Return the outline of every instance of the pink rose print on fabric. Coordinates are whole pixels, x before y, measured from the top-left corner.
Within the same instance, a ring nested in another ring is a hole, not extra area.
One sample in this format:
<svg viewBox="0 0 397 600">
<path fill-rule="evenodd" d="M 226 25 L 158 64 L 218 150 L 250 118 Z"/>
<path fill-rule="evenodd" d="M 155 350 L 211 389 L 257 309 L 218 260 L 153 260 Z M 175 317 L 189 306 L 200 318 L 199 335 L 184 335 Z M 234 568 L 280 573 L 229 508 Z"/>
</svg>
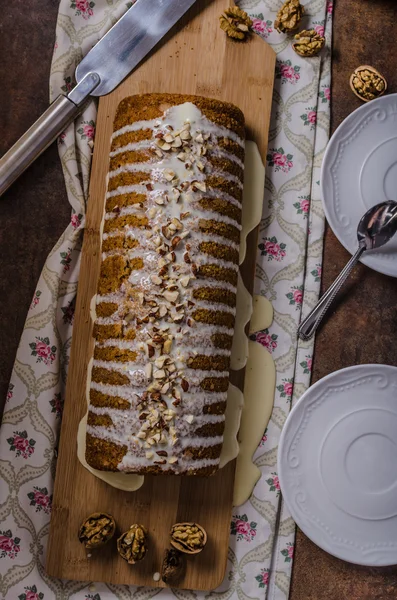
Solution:
<svg viewBox="0 0 397 600">
<path fill-rule="evenodd" d="M 75 10 L 75 15 L 80 16 L 86 20 L 90 18 L 94 14 L 92 9 L 95 5 L 94 1 L 82 0 L 72 0 L 70 7 Z"/>
<path fill-rule="evenodd" d="M 35 308 L 39 303 L 41 294 L 42 292 L 39 290 L 37 290 L 33 298 L 30 308 L 31 309 Z"/>
<path fill-rule="evenodd" d="M 258 247 L 261 251 L 261 256 L 266 256 L 269 261 L 273 260 L 273 259 L 279 262 L 285 257 L 286 253 L 285 251 L 286 247 L 286 243 L 279 243 L 276 237 L 274 236 L 270 238 L 263 238 L 263 242 L 258 245 Z"/>
<path fill-rule="evenodd" d="M 318 35 L 324 37 L 325 28 L 324 23 L 324 21 L 317 21 L 313 22 L 313 27 Z"/>
<path fill-rule="evenodd" d="M 269 486 L 269 491 L 274 492 L 276 492 L 276 496 L 280 496 L 280 488 L 279 479 L 276 472 L 273 473 L 271 473 L 272 477 L 266 480 L 266 482 Z"/>
<path fill-rule="evenodd" d="M 271 26 L 273 21 L 269 20 L 264 20 L 264 15 L 261 13 L 254 15 L 250 15 L 252 22 L 252 29 L 257 33 L 266 39 L 273 30 Z"/>
<path fill-rule="evenodd" d="M 303 369 L 304 374 L 308 374 L 311 372 L 312 366 L 312 357 L 310 356 L 306 356 L 304 361 L 301 362 L 300 365 Z"/>
<path fill-rule="evenodd" d="M 34 486 L 32 491 L 27 494 L 27 495 L 30 500 L 30 505 L 35 507 L 37 513 L 38 512 L 43 511 L 44 513 L 49 514 L 51 513 L 52 503 L 52 495 L 50 496 L 46 487 L 41 488 Z"/>
<path fill-rule="evenodd" d="M 314 130 L 317 120 L 317 112 L 315 107 L 309 107 L 305 109 L 306 111 L 304 114 L 300 115 L 300 117 L 304 123 L 305 126 L 309 126 L 310 130 Z"/>
<path fill-rule="evenodd" d="M 275 172 L 281 171 L 287 173 L 288 173 L 293 166 L 293 161 L 292 163 L 293 155 L 291 154 L 285 154 L 284 149 L 281 147 L 277 149 L 270 149 L 266 157 L 269 167 L 274 167 Z"/>
<path fill-rule="evenodd" d="M 310 123 L 314 125 L 317 121 L 317 114 L 315 110 L 309 110 L 308 115 L 307 113 L 307 118 Z"/>
<path fill-rule="evenodd" d="M 62 132 L 58 137 L 58 139 L 57 141 L 59 145 L 66 143 L 64 141 L 66 137 L 66 132 Z"/>
<path fill-rule="evenodd" d="M 81 221 L 83 217 L 83 215 L 81 214 L 73 213 L 71 217 L 71 223 L 73 228 L 76 229 L 81 225 Z"/>
<path fill-rule="evenodd" d="M 289 301 L 289 305 L 293 305 L 298 309 L 301 307 L 303 299 L 303 286 L 294 286 L 289 293 L 286 294 L 286 296 Z"/>
<path fill-rule="evenodd" d="M 322 268 L 320 264 L 317 264 L 313 270 L 312 269 L 311 274 L 314 278 L 315 283 L 316 282 L 320 282 L 321 280 Z"/>
<path fill-rule="evenodd" d="M 277 347 L 277 343 L 278 335 L 269 333 L 268 329 L 266 329 L 250 336 L 250 340 L 256 341 L 264 346 L 271 354 Z"/>
<path fill-rule="evenodd" d="M 74 298 L 68 303 L 67 307 L 61 307 L 61 310 L 63 314 L 62 319 L 65 324 L 70 324 L 70 326 L 73 322 L 75 311 L 75 298 Z"/>
<path fill-rule="evenodd" d="M 322 89 L 319 93 L 319 97 L 321 98 L 321 102 L 324 103 L 330 102 L 331 94 L 330 86 L 328 85 L 324 85 L 323 84 Z"/>
<path fill-rule="evenodd" d="M 72 248 L 68 248 L 67 252 L 60 252 L 61 259 L 60 263 L 65 266 L 63 268 L 63 273 L 65 274 L 69 269 L 70 271 L 70 266 L 72 259 L 71 255 L 72 251 Z"/>
<path fill-rule="evenodd" d="M 36 342 L 29 343 L 31 350 L 31 355 L 37 357 L 36 362 L 37 363 L 43 362 L 44 364 L 49 366 L 54 362 L 57 350 L 56 346 L 50 346 L 50 341 L 48 337 L 43 338 L 39 337 L 35 337 Z"/>
<path fill-rule="evenodd" d="M 56 413 L 56 418 L 60 418 L 62 416 L 63 406 L 63 402 L 61 398 L 61 393 L 56 393 L 53 399 L 52 398 L 49 402 L 51 406 L 51 411 L 52 413 Z"/>
<path fill-rule="evenodd" d="M 95 135 L 95 122 L 92 120 L 84 122 L 83 121 L 83 126 L 76 131 L 81 135 L 81 139 L 85 139 L 90 140 L 94 139 Z"/>
<path fill-rule="evenodd" d="M 308 195 L 304 196 L 299 196 L 298 198 L 299 202 L 294 203 L 293 205 L 297 212 L 297 214 L 302 214 L 304 218 L 307 218 L 309 213 L 310 207 L 310 197 L 311 196 Z"/>
<path fill-rule="evenodd" d="M 332 14 L 333 10 L 333 0 L 329 0 L 327 4 L 327 12 L 330 16 Z"/>
<path fill-rule="evenodd" d="M 240 515 L 242 516 L 237 515 L 232 517 L 231 528 L 231 534 L 236 536 L 237 541 L 244 540 L 250 542 L 256 535 L 256 531 L 257 523 L 252 521 L 250 523 L 246 514 Z"/>
<path fill-rule="evenodd" d="M 98 593 L 94 595 L 91 594 L 85 595 L 85 600 L 101 600 L 101 598 L 99 594 Z"/>
<path fill-rule="evenodd" d="M 0 531 L 0 558 L 4 558 L 7 557 L 11 559 L 15 559 L 17 555 L 20 551 L 20 538 L 14 537 L 11 530 L 5 531 Z"/>
<path fill-rule="evenodd" d="M 6 402 L 10 401 L 11 400 L 13 396 L 14 384 L 10 383 L 8 388 L 6 398 Z"/>
<path fill-rule="evenodd" d="M 285 549 L 281 550 L 281 553 L 284 557 L 284 561 L 287 562 L 291 562 L 293 558 L 294 552 L 294 546 L 292 543 L 288 542 Z"/>
<path fill-rule="evenodd" d="M 260 447 L 264 446 L 268 438 L 267 435 L 268 428 L 266 427 L 265 431 L 262 437 L 259 445 Z"/>
<path fill-rule="evenodd" d="M 22 594 L 18 596 L 18 600 L 42 600 L 44 597 L 44 593 L 40 592 L 41 593 L 38 593 L 36 585 L 32 585 L 34 586 L 25 587 L 24 590 L 26 591 Z"/>
<path fill-rule="evenodd" d="M 292 379 L 283 379 L 281 384 L 277 386 L 277 389 L 280 394 L 281 399 L 282 398 L 286 398 L 288 403 L 289 402 L 290 402 L 292 397 L 293 391 L 293 386 Z"/>
<path fill-rule="evenodd" d="M 280 79 L 282 84 L 287 83 L 296 84 L 300 77 L 299 70 L 300 72 L 300 67 L 296 65 L 293 67 L 291 60 L 282 61 L 277 59 L 276 64 L 275 75 L 276 79 Z"/>
<path fill-rule="evenodd" d="M 8 438 L 7 442 L 10 446 L 9 451 L 15 452 L 15 456 L 18 457 L 22 456 L 26 460 L 30 455 L 34 453 L 34 447 L 37 442 L 33 439 L 28 439 L 28 435 L 26 430 L 22 431 L 17 431 L 13 432 L 13 437 Z"/>
<path fill-rule="evenodd" d="M 259 588 L 263 588 L 267 587 L 269 580 L 269 569 L 263 568 L 265 569 L 261 569 L 260 573 L 255 577 L 255 580 L 258 581 L 258 586 Z"/>
</svg>

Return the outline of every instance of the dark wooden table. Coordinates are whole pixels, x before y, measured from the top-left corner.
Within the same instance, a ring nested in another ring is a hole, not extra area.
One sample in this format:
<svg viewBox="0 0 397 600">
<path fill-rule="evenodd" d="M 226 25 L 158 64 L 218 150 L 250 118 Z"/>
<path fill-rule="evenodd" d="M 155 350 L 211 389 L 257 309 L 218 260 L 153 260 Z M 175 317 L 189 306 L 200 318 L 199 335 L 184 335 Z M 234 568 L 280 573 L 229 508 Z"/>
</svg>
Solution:
<svg viewBox="0 0 397 600">
<path fill-rule="evenodd" d="M 373 363 L 383 363 L 397 365 L 397 280 L 377 273 L 360 264 L 351 277 L 334 312 L 319 331 L 316 338 L 314 361 L 313 382 L 336 370 L 356 364 Z M 331 123 L 332 131 L 362 102 L 352 94 L 349 85 L 349 77 L 354 68 L 363 64 L 373 65 L 387 78 L 390 92 L 397 92 L 397 2 L 393 0 L 336 0 L 334 12 Z M 299 531 L 297 535 L 290 600 L 395 600 L 397 596 L 397 567 L 384 569 L 364 568 L 349 564 L 330 556 L 316 546 Z M 330 285 L 350 257 L 337 240 L 331 230 L 326 228 L 322 287 L 323 291 Z"/>
<path fill-rule="evenodd" d="M 5 395 L 25 317 L 41 270 L 46 257 L 71 218 L 56 146 L 54 144 L 0 200 L 0 318 L 1 328 L 0 359 L 0 411 Z M 1 18 L 0 23 L 0 156 L 48 105 L 48 82 L 58 4 L 56 0 L 14 0 L 6 5 L 0 3 Z M 355 271 L 335 312 L 318 333 L 315 352 L 313 382 L 333 371 L 350 365 L 364 363 L 384 363 L 397 365 L 397 280 L 378 274 L 361 265 Z M 373 64 L 387 77 L 390 92 L 397 92 L 397 0 L 336 0 L 334 23 L 332 122 L 332 130 L 361 103 L 350 91 L 348 81 L 351 71 L 360 64 Z M 375 569 L 357 567 L 328 556 L 298 531 L 290 600 L 394 600 L 397 596 L 397 568 Z M 350 257 L 328 229 L 326 234 L 323 289 L 329 285 Z"/>
</svg>

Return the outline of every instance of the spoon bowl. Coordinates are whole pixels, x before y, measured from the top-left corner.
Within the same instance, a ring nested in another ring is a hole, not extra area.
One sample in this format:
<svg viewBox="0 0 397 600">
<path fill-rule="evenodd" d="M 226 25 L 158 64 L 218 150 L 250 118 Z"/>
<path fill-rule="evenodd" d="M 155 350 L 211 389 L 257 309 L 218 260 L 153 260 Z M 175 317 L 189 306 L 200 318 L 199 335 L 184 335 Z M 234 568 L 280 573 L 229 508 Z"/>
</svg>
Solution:
<svg viewBox="0 0 397 600">
<path fill-rule="evenodd" d="M 363 244 L 366 250 L 371 250 L 381 247 L 389 241 L 397 231 L 397 202 L 393 201 L 386 201 L 370 208 L 363 216 L 359 222 L 357 230 L 357 236 L 360 248 Z"/>
<path fill-rule="evenodd" d="M 358 249 L 333 283 L 328 289 L 318 302 L 314 308 L 304 320 L 298 328 L 298 336 L 305 341 L 311 338 L 331 305 L 340 289 L 354 267 L 364 252 L 373 250 L 382 247 L 393 237 L 397 230 L 397 202 L 393 201 L 386 201 L 371 207 L 363 216 L 360 220 L 357 229 Z"/>
</svg>

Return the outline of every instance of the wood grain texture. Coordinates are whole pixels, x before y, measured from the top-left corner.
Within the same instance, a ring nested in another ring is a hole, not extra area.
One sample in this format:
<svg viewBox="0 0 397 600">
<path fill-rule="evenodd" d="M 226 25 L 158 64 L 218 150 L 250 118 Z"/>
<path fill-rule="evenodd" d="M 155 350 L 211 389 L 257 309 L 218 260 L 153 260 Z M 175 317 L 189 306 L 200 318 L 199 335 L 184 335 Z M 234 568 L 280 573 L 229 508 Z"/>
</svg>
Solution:
<svg viewBox="0 0 397 600">
<path fill-rule="evenodd" d="M 220 29 L 218 17 L 228 4 L 227 0 L 200 0 L 145 63 L 111 94 L 100 100 L 85 233 L 71 355 L 56 477 L 46 571 L 51 575 L 62 578 L 164 587 L 165 583 L 153 581 L 153 573 L 160 571 L 164 551 L 169 545 L 168 535 L 172 524 L 178 521 L 198 521 L 208 532 L 208 543 L 201 554 L 188 559 L 186 574 L 179 587 L 209 590 L 221 584 L 226 569 L 235 465 L 233 461 L 211 478 L 163 476 L 145 478 L 144 486 L 136 492 L 130 493 L 114 489 L 87 472 L 77 460 L 76 437 L 78 425 L 86 410 L 85 394 L 87 365 L 93 350 L 92 325 L 89 308 L 91 299 L 95 293 L 100 263 L 100 224 L 103 212 L 113 119 L 119 101 L 128 95 L 151 92 L 164 92 L 202 95 L 233 102 L 243 110 L 247 124 L 247 137 L 255 141 L 265 162 L 267 135 L 270 116 L 275 56 L 269 46 L 255 35 L 245 44 L 231 43 Z M 134 523 L 142 523 L 149 530 L 149 551 L 143 562 L 131 567 L 117 555 L 115 539 L 89 559 L 77 538 L 78 527 L 85 517 L 98 509 L 114 515 L 120 533 Z M 256 249 L 256 232 L 251 232 L 247 246 L 247 258 L 242 268 L 242 275 L 248 289 L 252 292 Z M 241 388 L 243 384 L 243 371 L 231 375 L 231 380 Z"/>
<path fill-rule="evenodd" d="M 62 170 L 56 144 L 52 144 L 0 199 L 0 310 L 1 320 L 0 369 L 0 421 L 6 398 L 11 372 L 27 314 L 41 271 L 48 255 L 70 221 L 71 208 L 67 198 Z M 28 12 L 24 8 L 24 0 L 15 0 L 10 5 L 1 4 L 0 31 L 0 132 L 0 157 L 4 154 L 48 107 L 48 83 L 51 59 L 54 45 L 58 4 L 52 0 L 32 0 Z"/>
<path fill-rule="evenodd" d="M 339 296 L 338 300 L 321 326 L 316 337 L 312 383 L 336 370 L 356 364 L 383 363 L 397 366 L 397 279 L 373 271 L 363 264 L 358 264 Z M 349 77 L 353 70 L 361 64 L 370 64 L 380 71 L 388 81 L 388 93 L 397 93 L 397 71 L 395 67 L 397 56 L 397 5 L 395 0 L 335 0 L 334 9 L 332 68 L 331 133 L 351 112 L 363 104 L 352 92 L 349 86 Z M 369 568 L 351 564 L 331 556 L 311 542 L 299 529 L 296 542 L 290 600 L 395 600 L 397 596 L 397 566 Z M 323 269 L 322 294 L 329 286 L 351 257 L 327 226 L 325 238 Z"/>
</svg>

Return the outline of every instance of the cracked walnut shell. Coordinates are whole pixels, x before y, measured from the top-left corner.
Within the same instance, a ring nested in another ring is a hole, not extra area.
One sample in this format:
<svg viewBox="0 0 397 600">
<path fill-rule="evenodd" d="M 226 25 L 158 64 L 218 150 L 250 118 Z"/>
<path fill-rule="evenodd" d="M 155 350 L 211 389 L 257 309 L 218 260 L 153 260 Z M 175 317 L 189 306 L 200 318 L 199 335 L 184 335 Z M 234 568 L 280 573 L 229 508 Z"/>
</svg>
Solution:
<svg viewBox="0 0 397 600">
<path fill-rule="evenodd" d="M 92 549 L 106 544 L 114 535 L 116 527 L 114 519 L 112 516 L 106 513 L 97 512 L 92 514 L 84 520 L 80 527 L 78 534 L 79 541 L 85 545 L 86 549 Z"/>
<path fill-rule="evenodd" d="M 350 86 L 353 92 L 363 101 L 367 102 L 384 94 L 387 88 L 387 83 L 385 78 L 377 70 L 370 66 L 366 65 L 359 66 L 361 67 L 356 68 L 350 78 Z"/>
<path fill-rule="evenodd" d="M 181 552 L 188 554 L 196 554 L 202 551 L 207 541 L 207 534 L 203 527 L 195 523 L 178 523 L 172 526 L 170 534 L 170 542 L 173 547 Z"/>
<path fill-rule="evenodd" d="M 117 549 L 120 556 L 130 564 L 134 564 L 144 558 L 147 552 L 147 530 L 141 525 L 133 524 L 128 531 L 123 533 L 117 540 Z"/>
<path fill-rule="evenodd" d="M 286 0 L 277 14 L 276 20 L 274 22 L 274 26 L 276 30 L 280 33 L 286 33 L 294 31 L 298 28 L 299 24 L 304 13 L 304 7 L 300 4 L 299 0 Z"/>
<path fill-rule="evenodd" d="M 294 36 L 294 39 L 297 40 L 293 45 L 294 51 L 301 56 L 306 57 L 311 57 L 317 55 L 321 51 L 325 44 L 325 38 L 321 36 L 313 29 L 311 30 L 303 30 Z"/>
<path fill-rule="evenodd" d="M 234 6 L 229 8 L 219 17 L 221 29 L 226 32 L 227 36 L 239 41 L 245 40 L 251 31 L 252 27 L 252 21 L 246 12 L 238 7 Z"/>
<path fill-rule="evenodd" d="M 166 583 L 172 583 L 176 582 L 181 579 L 184 573 L 186 565 L 184 556 L 179 551 L 174 548 L 166 549 L 165 552 L 162 567 L 162 580 Z"/>
</svg>

